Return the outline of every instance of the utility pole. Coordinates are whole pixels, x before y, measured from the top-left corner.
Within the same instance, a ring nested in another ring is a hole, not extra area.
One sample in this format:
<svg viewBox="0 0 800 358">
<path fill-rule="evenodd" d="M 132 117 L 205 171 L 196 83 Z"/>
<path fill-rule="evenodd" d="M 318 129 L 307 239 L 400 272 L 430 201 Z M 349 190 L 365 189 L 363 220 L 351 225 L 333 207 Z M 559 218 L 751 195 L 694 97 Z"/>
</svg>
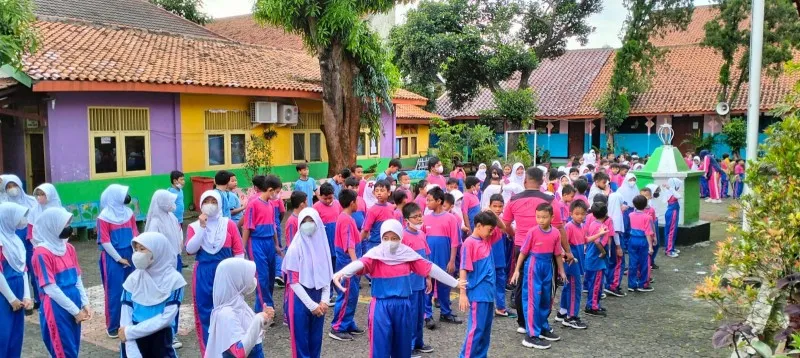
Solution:
<svg viewBox="0 0 800 358">
<path fill-rule="evenodd" d="M 764 12 L 765 5 L 764 0 L 752 0 L 751 35 L 749 67 L 749 89 L 748 98 L 746 155 L 748 160 L 753 161 L 757 159 L 758 136 L 760 113 L 761 79 L 764 20 Z M 746 231 L 749 227 L 747 220 L 743 217 L 743 227 Z M 744 188 L 744 193 L 749 193 L 750 189 L 746 184 Z"/>
</svg>

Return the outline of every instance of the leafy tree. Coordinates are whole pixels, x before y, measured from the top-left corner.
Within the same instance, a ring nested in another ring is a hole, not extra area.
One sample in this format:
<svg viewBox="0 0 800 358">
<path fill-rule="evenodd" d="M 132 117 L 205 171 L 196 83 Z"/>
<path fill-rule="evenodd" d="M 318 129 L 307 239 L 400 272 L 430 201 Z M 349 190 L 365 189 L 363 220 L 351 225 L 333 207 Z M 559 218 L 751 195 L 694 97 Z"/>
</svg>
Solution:
<svg viewBox="0 0 800 358">
<path fill-rule="evenodd" d="M 464 133 L 466 136 L 466 144 L 471 150 L 470 161 L 474 163 L 489 163 L 498 158 L 498 147 L 496 143 L 495 133 L 490 127 L 483 125 L 470 126 L 470 128 Z"/>
<path fill-rule="evenodd" d="M 746 121 L 740 117 L 732 119 L 723 125 L 722 132 L 726 137 L 725 142 L 731 150 L 734 158 L 738 158 L 739 156 L 740 150 L 746 146 Z"/>
<path fill-rule="evenodd" d="M 713 20 L 705 24 L 705 37 L 702 44 L 716 50 L 722 57 L 724 61 L 719 71 L 719 82 L 722 87 L 717 100 L 730 103 L 734 103 L 738 98 L 742 85 L 748 81 L 749 75 L 749 63 L 750 27 L 744 22 L 750 17 L 751 5 L 751 0 L 717 0 L 716 8 L 719 12 Z M 765 25 L 762 63 L 762 67 L 768 69 L 769 74 L 776 75 L 781 72 L 785 63 L 793 58 L 793 50 L 800 49 L 800 19 L 795 13 L 792 0 L 771 0 L 765 2 Z"/>
<path fill-rule="evenodd" d="M 35 53 L 37 45 L 37 34 L 34 28 L 35 18 L 32 11 L 32 5 L 30 0 L 0 0 L 0 66 L 8 65 L 15 69 L 20 69 L 22 66 L 22 57 L 24 53 Z"/>
<path fill-rule="evenodd" d="M 614 136 L 622 123 L 628 116 L 631 105 L 639 95 L 647 89 L 655 73 L 656 65 L 667 50 L 656 47 L 650 40 L 655 36 L 663 37 L 671 30 L 685 30 L 689 23 L 694 9 L 692 0 L 625 0 L 624 4 L 629 11 L 624 24 L 622 46 L 615 54 L 614 65 L 609 90 L 596 105 L 605 118 L 607 145 L 610 150 L 614 150 Z"/>
<path fill-rule="evenodd" d="M 212 21 L 211 17 L 201 11 L 203 4 L 203 0 L 148 0 L 152 3 L 166 10 L 195 23 L 200 25 L 204 25 Z"/>
<path fill-rule="evenodd" d="M 432 152 L 436 156 L 442 161 L 442 165 L 446 168 L 452 168 L 454 163 L 454 159 L 462 160 L 462 150 L 466 144 L 466 138 L 462 135 L 467 129 L 465 124 L 452 125 L 439 118 L 431 120 L 431 133 L 438 137 L 438 141 L 436 147 Z"/>
<path fill-rule="evenodd" d="M 254 16 L 258 21 L 280 27 L 288 32 L 298 34 L 302 37 L 307 48 L 318 57 L 323 91 L 323 123 L 322 130 L 326 140 L 327 151 L 330 155 L 328 170 L 330 176 L 355 163 L 357 143 L 362 124 L 369 126 L 372 137 L 379 137 L 382 131 L 380 118 L 382 105 L 388 112 L 393 109 L 391 91 L 399 82 L 399 74 L 389 61 L 389 57 L 378 36 L 369 29 L 364 19 L 368 14 L 389 11 L 395 4 L 395 0 L 366 0 L 362 1 L 344 0 L 319 1 L 315 0 L 257 0 L 254 9 Z"/>
<path fill-rule="evenodd" d="M 498 107 L 485 115 L 508 120 L 513 130 L 530 124 L 536 111 L 535 101 L 518 101 L 521 97 L 533 95 L 528 81 L 541 60 L 557 58 L 565 52 L 567 41 L 573 38 L 585 45 L 588 35 L 595 30 L 586 21 L 589 16 L 599 12 L 602 8 L 600 0 L 455 0 L 435 1 L 427 0 L 421 2 L 418 9 L 408 12 L 405 25 L 394 28 L 389 37 L 393 58 L 405 80 L 408 87 L 416 89 L 423 88 L 430 99 L 436 98 L 441 75 L 448 97 L 457 109 L 475 98 L 482 88 L 487 88 L 494 94 L 496 103 L 516 101 L 517 107 Z"/>
<path fill-rule="evenodd" d="M 262 136 L 251 135 L 250 140 L 247 144 L 246 151 L 246 162 L 244 167 L 248 182 L 258 175 L 265 175 L 269 174 L 272 168 L 272 161 L 273 153 L 271 141 L 277 134 L 274 129 L 270 128 L 265 130 Z"/>
<path fill-rule="evenodd" d="M 692 134 L 689 138 L 685 139 L 681 144 L 686 144 L 690 145 L 695 153 L 699 152 L 703 150 L 707 150 L 712 151 L 718 140 L 718 133 L 708 135 L 698 132 Z"/>
</svg>

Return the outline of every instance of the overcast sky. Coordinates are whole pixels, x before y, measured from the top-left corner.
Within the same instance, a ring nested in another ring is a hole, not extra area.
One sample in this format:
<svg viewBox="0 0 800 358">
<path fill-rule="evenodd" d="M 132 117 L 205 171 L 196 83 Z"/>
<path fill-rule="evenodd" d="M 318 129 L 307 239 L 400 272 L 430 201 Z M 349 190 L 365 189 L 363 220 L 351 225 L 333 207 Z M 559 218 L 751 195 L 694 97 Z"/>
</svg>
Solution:
<svg viewBox="0 0 800 358">
<path fill-rule="evenodd" d="M 616 47 L 620 46 L 619 34 L 621 26 L 626 16 L 626 12 L 622 4 L 622 0 L 606 0 L 604 4 L 604 8 L 603 12 L 590 18 L 590 23 L 596 27 L 596 31 L 590 35 L 589 42 L 586 47 L 591 48 L 597 48 L 607 46 Z M 215 18 L 232 16 L 250 13 L 255 0 L 204 0 L 204 7 L 206 12 Z M 705 5 L 710 4 L 713 0 L 695 0 L 695 5 Z M 570 44 L 570 48 L 581 48 L 578 44 L 574 42 Z"/>
</svg>

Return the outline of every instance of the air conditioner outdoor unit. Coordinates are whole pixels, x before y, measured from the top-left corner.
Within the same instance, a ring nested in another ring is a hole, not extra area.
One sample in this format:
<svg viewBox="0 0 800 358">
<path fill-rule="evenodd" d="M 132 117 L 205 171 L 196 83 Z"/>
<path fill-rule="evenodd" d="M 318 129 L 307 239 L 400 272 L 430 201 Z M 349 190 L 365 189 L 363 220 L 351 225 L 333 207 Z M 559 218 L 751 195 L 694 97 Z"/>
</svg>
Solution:
<svg viewBox="0 0 800 358">
<path fill-rule="evenodd" d="M 297 106 L 289 105 L 280 105 L 278 111 L 279 115 L 278 119 L 278 123 L 281 124 L 291 125 L 293 126 L 297 124 L 298 120 L 298 115 L 299 115 Z"/>
<path fill-rule="evenodd" d="M 265 102 L 260 101 L 256 102 L 250 102 L 250 111 L 251 119 L 253 123 L 264 124 L 273 124 L 278 122 L 278 104 L 275 102 Z"/>
</svg>

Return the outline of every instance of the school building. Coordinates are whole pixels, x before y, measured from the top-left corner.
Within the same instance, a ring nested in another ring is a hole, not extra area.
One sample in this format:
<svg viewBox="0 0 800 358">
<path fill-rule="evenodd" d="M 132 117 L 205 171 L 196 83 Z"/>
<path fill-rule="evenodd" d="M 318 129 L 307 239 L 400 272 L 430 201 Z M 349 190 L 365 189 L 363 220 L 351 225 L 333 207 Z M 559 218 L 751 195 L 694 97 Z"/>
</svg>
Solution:
<svg viewBox="0 0 800 358">
<path fill-rule="evenodd" d="M 617 151 L 636 152 L 641 155 L 652 153 L 661 143 L 656 134 L 657 127 L 666 123 L 671 124 L 676 133 L 672 143 L 685 151 L 692 147 L 682 143 L 696 133 L 707 135 L 720 133 L 724 122 L 715 112 L 721 87 L 717 81 L 722 58 L 711 49 L 700 45 L 705 35 L 703 25 L 714 18 L 716 10 L 710 6 L 696 6 L 693 18 L 686 31 L 675 31 L 652 40 L 655 45 L 668 51 L 659 65 L 649 88 L 631 104 L 630 115 L 619 128 L 615 138 Z M 529 82 L 538 99 L 538 110 L 534 124 L 530 129 L 536 129 L 538 134 L 537 147 L 550 151 L 552 157 L 559 158 L 582 154 L 593 147 L 602 148 L 606 146 L 605 123 L 596 107 L 597 103 L 607 91 L 614 64 L 614 49 L 582 49 L 571 50 L 554 60 L 544 60 L 533 74 Z M 800 76 L 783 74 L 777 77 L 768 76 L 765 70 L 762 75 L 761 96 L 760 141 L 764 139 L 763 129 L 778 120 L 767 113 L 783 101 Z M 477 121 L 481 112 L 494 107 L 492 93 L 484 88 L 475 99 L 461 108 L 455 108 L 445 94 L 437 100 L 437 113 L 452 121 Z M 748 91 L 745 83 L 737 100 L 730 104 L 730 117 L 746 116 Z M 730 152 L 721 135 L 714 151 L 717 156 Z M 501 84 L 505 88 L 517 88 L 518 79 L 513 78 Z M 506 124 L 497 122 L 495 129 L 499 135 L 507 128 Z M 528 137 L 529 146 L 533 148 L 533 135 Z M 731 78 L 738 78 L 738 71 L 733 70 Z M 795 53 L 795 59 L 800 59 L 800 53 Z M 502 147 L 503 136 L 499 136 L 499 141 Z"/>
<path fill-rule="evenodd" d="M 212 176 L 218 170 L 227 168 L 243 178 L 249 137 L 273 134 L 270 142 L 273 153 L 272 171 L 285 182 L 296 181 L 295 163 L 309 162 L 312 176 L 318 179 L 327 175 L 327 159 L 336 153 L 327 153 L 322 128 L 321 86 L 318 60 L 300 47 L 282 47 L 237 41 L 138 0 L 115 0 L 113 4 L 98 0 L 34 0 L 40 41 L 38 51 L 25 57 L 22 71 L 4 67 L 0 75 L 0 151 L 0 172 L 17 174 L 25 182 L 28 192 L 42 182 L 54 182 L 64 204 L 79 211 L 96 209 L 100 194 L 111 182 L 130 186 L 142 216 L 146 212 L 153 191 L 169 186 L 169 172 L 177 169 L 187 174 L 186 205 L 191 204 L 191 176 Z M 422 111 L 426 98 L 400 89 L 394 94 L 394 111 L 385 111 L 381 117 L 383 130 L 376 141 L 365 128 L 358 143 L 358 162 L 366 168 L 377 164 L 378 170 L 385 168 L 391 158 L 399 157 L 412 167 L 418 155 L 428 151 L 428 119 L 437 115 Z"/>
</svg>

